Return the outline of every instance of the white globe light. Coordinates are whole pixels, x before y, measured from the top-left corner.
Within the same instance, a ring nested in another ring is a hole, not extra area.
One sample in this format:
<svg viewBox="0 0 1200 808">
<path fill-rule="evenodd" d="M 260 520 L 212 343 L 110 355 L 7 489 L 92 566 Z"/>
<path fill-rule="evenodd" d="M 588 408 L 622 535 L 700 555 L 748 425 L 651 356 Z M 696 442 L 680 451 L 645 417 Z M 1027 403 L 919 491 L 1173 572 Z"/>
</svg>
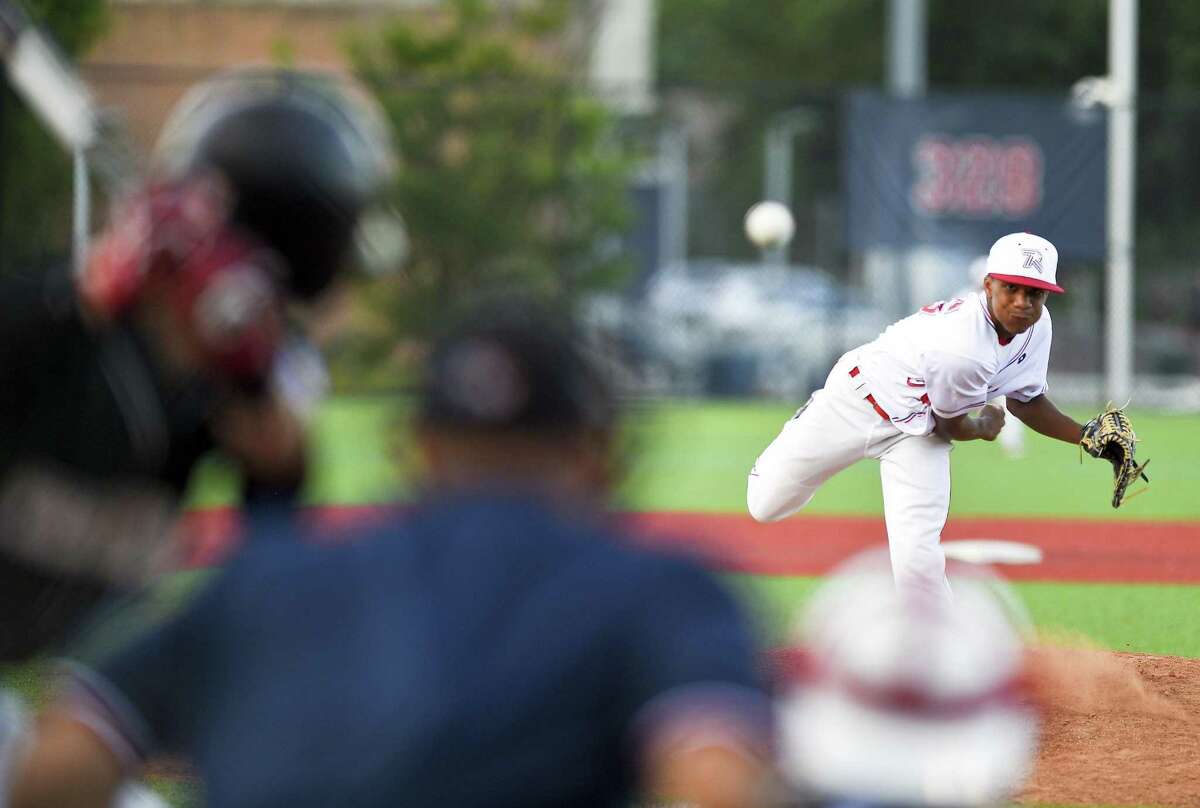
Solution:
<svg viewBox="0 0 1200 808">
<path fill-rule="evenodd" d="M 762 201 L 752 206 L 745 216 L 744 225 L 747 238 L 760 249 L 771 249 L 781 247 L 790 242 L 795 230 L 794 219 L 788 207 L 776 201 Z"/>
</svg>

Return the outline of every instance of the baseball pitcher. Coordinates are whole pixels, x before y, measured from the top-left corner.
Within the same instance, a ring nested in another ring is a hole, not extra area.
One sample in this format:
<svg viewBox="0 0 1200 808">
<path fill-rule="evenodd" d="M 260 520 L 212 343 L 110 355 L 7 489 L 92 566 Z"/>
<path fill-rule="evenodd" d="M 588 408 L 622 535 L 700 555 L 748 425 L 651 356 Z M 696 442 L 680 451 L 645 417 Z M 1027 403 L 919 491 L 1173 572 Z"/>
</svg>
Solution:
<svg viewBox="0 0 1200 808">
<path fill-rule="evenodd" d="M 989 252 L 983 289 L 967 297 L 936 302 L 889 326 L 876 340 L 844 354 L 834 366 L 823 389 L 816 392 L 758 458 L 749 475 L 747 495 L 748 510 L 757 521 L 777 521 L 803 508 L 827 479 L 857 461 L 868 458 L 880 461 L 885 517 L 896 585 L 949 594 L 940 535 L 948 514 L 951 486 L 949 455 L 954 441 L 995 440 L 1005 422 L 1005 410 L 987 402 L 1003 395 L 1008 412 L 1038 433 L 1081 447 L 1113 463 L 1117 489 L 1112 503 L 1118 507 L 1127 487 L 1143 470 L 1133 462 L 1133 434 L 1126 417 L 1099 417 L 1085 426 L 1060 411 L 1048 398 L 1046 376 L 1052 338 L 1052 320 L 1045 304 L 1049 294 L 1065 291 L 1056 280 L 1058 253 L 1049 240 L 1027 233 L 1013 233 L 998 239 Z"/>
</svg>

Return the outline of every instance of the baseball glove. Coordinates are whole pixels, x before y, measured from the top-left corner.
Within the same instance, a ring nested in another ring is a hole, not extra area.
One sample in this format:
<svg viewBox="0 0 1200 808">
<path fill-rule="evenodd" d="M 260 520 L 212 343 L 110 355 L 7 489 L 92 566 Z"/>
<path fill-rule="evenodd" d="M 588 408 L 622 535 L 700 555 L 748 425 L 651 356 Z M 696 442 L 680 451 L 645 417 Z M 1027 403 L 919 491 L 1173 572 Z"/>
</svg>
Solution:
<svg viewBox="0 0 1200 808">
<path fill-rule="evenodd" d="M 1081 450 L 1094 457 L 1106 460 L 1112 464 L 1114 475 L 1113 508 L 1118 508 L 1125 500 L 1143 492 L 1144 488 L 1126 497 L 1126 490 L 1139 476 L 1149 484 L 1149 478 L 1143 473 L 1149 459 L 1138 466 L 1135 459 L 1136 437 L 1129 419 L 1122 409 L 1110 407 L 1085 424 L 1080 441 Z"/>
</svg>

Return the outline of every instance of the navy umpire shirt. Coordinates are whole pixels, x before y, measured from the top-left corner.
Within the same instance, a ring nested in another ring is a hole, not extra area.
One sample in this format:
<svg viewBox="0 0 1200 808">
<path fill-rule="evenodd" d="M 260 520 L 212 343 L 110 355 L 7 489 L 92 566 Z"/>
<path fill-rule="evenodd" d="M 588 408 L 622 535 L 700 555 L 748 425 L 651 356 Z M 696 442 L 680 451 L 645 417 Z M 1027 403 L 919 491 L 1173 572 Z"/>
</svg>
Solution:
<svg viewBox="0 0 1200 808">
<path fill-rule="evenodd" d="M 767 739 L 770 717 L 748 628 L 727 593 L 706 572 L 689 562 L 631 547 L 591 520 L 528 497 L 477 492 L 435 499 L 353 543 L 321 547 L 262 541 L 242 555 L 178 618 L 99 665 L 74 669 L 72 690 L 82 717 L 130 764 L 158 752 L 182 753 L 196 762 L 205 780 L 208 803 L 217 806 L 625 806 L 636 791 L 639 740 L 665 719 L 730 718 L 754 738 Z"/>
</svg>

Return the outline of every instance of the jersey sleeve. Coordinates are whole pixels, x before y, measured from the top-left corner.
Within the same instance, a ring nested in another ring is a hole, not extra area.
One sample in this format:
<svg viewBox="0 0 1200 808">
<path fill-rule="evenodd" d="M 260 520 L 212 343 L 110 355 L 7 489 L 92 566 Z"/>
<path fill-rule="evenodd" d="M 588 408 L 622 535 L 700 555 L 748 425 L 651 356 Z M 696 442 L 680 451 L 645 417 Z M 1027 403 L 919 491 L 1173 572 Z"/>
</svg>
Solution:
<svg viewBox="0 0 1200 808">
<path fill-rule="evenodd" d="M 924 355 L 924 377 L 926 384 L 926 394 L 935 415 L 947 418 L 958 417 L 987 403 L 989 374 L 986 367 L 975 360 L 949 351 L 931 350 Z"/>
<path fill-rule="evenodd" d="M 646 599 L 647 611 L 636 616 L 623 639 L 625 664 L 621 674 L 631 719 L 629 728 L 637 744 L 661 743 L 665 735 L 699 730 L 734 736 L 737 743 L 763 742 L 770 736 L 771 710 L 762 681 L 758 652 L 748 626 L 730 596 L 706 572 L 681 565 L 660 571 L 651 584 L 654 597 Z"/>
<path fill-rule="evenodd" d="M 116 641 L 107 651 L 93 649 L 64 664 L 66 679 L 64 699 L 78 720 L 92 729 L 130 770 L 134 770 L 150 757 L 160 753 L 181 751 L 186 727 L 190 725 L 198 705 L 203 701 L 202 686 L 206 682 L 214 636 L 220 624 L 224 577 L 205 588 L 180 614 L 155 627 L 138 632 L 132 640 Z"/>
</svg>

